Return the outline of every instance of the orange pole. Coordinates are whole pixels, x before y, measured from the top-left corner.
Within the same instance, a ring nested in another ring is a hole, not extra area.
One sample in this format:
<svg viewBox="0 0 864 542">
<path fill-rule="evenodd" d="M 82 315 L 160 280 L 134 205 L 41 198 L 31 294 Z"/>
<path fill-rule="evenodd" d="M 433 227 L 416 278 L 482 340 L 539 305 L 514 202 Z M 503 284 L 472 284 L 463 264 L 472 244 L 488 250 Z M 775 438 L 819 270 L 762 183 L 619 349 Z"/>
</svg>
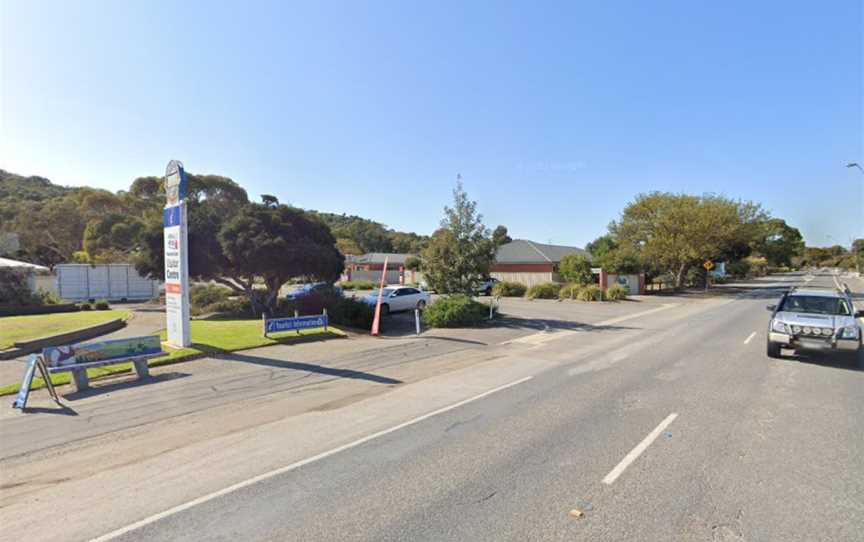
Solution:
<svg viewBox="0 0 864 542">
<path fill-rule="evenodd" d="M 386 255 L 384 262 L 375 309 L 374 317 L 372 325 L 371 334 L 373 336 L 378 336 L 380 329 L 380 317 L 382 297 L 382 292 L 385 284 L 388 262 L 388 258 Z"/>
</svg>

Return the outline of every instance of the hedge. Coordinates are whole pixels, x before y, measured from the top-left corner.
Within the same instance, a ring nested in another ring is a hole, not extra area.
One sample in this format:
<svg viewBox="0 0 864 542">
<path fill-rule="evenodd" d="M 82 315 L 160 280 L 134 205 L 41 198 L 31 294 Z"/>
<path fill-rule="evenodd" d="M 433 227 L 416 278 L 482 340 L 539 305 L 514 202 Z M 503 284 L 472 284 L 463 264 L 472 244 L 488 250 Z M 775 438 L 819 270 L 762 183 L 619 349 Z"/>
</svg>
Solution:
<svg viewBox="0 0 864 542">
<path fill-rule="evenodd" d="M 425 309 L 422 316 L 424 324 L 430 327 L 448 328 L 476 326 L 488 318 L 489 307 L 464 294 L 457 294 L 439 299 Z"/>
<path fill-rule="evenodd" d="M 526 286 L 520 282 L 501 281 L 495 284 L 492 292 L 494 296 L 503 297 L 521 297 L 525 295 L 526 291 Z"/>
<path fill-rule="evenodd" d="M 535 285 L 529 288 L 526 293 L 526 297 L 529 299 L 557 299 L 561 286 L 560 284 L 548 282 L 550 283 L 543 283 Z"/>
</svg>

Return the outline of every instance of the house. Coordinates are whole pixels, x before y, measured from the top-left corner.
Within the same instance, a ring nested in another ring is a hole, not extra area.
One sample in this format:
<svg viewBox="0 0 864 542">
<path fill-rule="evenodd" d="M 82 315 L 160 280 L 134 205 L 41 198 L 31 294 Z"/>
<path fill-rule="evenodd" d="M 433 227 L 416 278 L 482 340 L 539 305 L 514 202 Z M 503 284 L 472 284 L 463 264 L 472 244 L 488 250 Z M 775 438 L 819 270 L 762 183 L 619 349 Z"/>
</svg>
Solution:
<svg viewBox="0 0 864 542">
<path fill-rule="evenodd" d="M 551 282 L 563 281 L 558 273 L 558 267 L 562 258 L 570 254 L 577 254 L 590 259 L 590 254 L 583 249 L 576 247 L 536 243 L 528 240 L 518 239 L 508 243 L 504 244 L 499 247 L 496 254 L 496 260 L 491 269 L 491 276 L 499 280 L 518 282 L 530 287 L 536 284 Z"/>
<path fill-rule="evenodd" d="M 500 246 L 496 254 L 496 260 L 491 269 L 491 276 L 499 280 L 518 282 L 530 287 L 536 284 L 551 282 L 563 282 L 558 267 L 562 258 L 570 254 L 578 254 L 591 260 L 591 255 L 583 249 L 577 247 L 543 244 L 521 239 Z M 610 274 L 598 267 L 593 267 L 592 271 L 595 283 L 605 290 L 612 284 L 618 284 L 628 289 L 630 294 L 644 293 L 645 283 L 644 274 Z"/>
<path fill-rule="evenodd" d="M 420 281 L 420 274 L 415 271 L 405 269 L 405 263 L 413 254 L 397 253 L 369 253 L 359 256 L 346 256 L 343 280 L 370 280 L 376 282 L 380 281 L 386 258 L 387 270 L 385 278 L 385 284 L 414 284 Z"/>
</svg>

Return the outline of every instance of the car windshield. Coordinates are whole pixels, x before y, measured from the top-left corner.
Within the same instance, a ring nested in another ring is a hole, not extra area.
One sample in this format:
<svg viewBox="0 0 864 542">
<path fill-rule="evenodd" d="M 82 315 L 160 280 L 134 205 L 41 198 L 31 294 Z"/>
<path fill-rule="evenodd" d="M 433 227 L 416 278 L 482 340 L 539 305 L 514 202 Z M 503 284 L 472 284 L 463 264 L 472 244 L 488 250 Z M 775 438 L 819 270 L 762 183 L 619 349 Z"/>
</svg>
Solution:
<svg viewBox="0 0 864 542">
<path fill-rule="evenodd" d="M 396 290 L 393 288 L 385 288 L 381 290 L 380 290 L 382 297 L 387 297 L 392 294 Z M 378 290 L 374 290 L 371 295 L 377 297 L 378 295 Z"/>
<path fill-rule="evenodd" d="M 792 312 L 831 315 L 838 315 L 849 316 L 850 312 L 848 304 L 845 299 L 832 297 L 799 295 L 793 295 L 785 298 L 780 309 L 781 311 Z"/>
</svg>

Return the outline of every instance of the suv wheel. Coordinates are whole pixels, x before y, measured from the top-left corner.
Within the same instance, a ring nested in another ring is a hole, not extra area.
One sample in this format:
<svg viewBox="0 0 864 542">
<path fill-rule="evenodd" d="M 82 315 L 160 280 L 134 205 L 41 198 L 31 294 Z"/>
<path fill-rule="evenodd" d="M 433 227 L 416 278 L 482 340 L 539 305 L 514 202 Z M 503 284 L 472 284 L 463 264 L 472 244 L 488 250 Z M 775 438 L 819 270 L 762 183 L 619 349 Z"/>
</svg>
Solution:
<svg viewBox="0 0 864 542">
<path fill-rule="evenodd" d="M 780 344 L 769 341 L 767 343 L 767 356 L 770 358 L 781 358 L 781 353 Z"/>
</svg>

